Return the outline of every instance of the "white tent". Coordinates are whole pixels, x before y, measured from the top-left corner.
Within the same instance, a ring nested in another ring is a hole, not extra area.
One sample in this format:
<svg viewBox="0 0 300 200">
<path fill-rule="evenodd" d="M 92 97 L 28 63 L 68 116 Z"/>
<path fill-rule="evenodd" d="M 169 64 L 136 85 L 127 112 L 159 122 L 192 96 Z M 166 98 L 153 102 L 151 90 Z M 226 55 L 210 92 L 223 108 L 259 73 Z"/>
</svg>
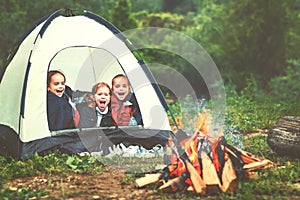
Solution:
<svg viewBox="0 0 300 200">
<path fill-rule="evenodd" d="M 0 89 L 0 142 L 6 144 L 9 137 L 17 138 L 19 146 L 16 153 L 14 149 L 12 154 L 21 156 L 45 150 L 45 148 L 40 149 L 39 141 L 53 138 L 57 134 L 50 131 L 48 127 L 47 114 L 47 100 L 46 89 L 47 71 L 55 69 L 63 71 L 67 80 L 66 84 L 74 90 L 85 91 L 91 91 L 92 86 L 96 83 L 102 81 L 110 83 L 113 76 L 121 73 L 127 75 L 140 108 L 143 121 L 143 127 L 138 127 L 139 130 L 143 130 L 146 135 L 140 134 L 140 137 L 147 137 L 148 133 L 155 134 L 162 131 L 170 131 L 170 126 L 166 112 L 167 106 L 156 83 L 147 67 L 141 59 L 135 57 L 131 50 L 130 43 L 122 33 L 106 20 L 90 12 L 84 10 L 82 14 L 67 16 L 62 9 L 46 17 L 31 29 L 21 42 L 5 67 L 1 78 Z M 25 150 L 29 143 L 31 150 Z M 134 132 L 126 131 L 129 135 Z M 52 149 L 50 144 L 47 149 Z M 82 129 L 76 131 L 81 133 Z"/>
</svg>

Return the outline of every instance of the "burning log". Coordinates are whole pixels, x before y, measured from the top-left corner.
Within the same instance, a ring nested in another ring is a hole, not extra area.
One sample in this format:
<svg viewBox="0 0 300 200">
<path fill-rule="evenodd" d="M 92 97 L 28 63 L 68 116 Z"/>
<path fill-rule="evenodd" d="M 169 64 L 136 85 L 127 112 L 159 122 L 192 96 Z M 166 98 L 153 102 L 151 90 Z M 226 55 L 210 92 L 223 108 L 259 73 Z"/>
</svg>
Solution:
<svg viewBox="0 0 300 200">
<path fill-rule="evenodd" d="M 186 159 L 185 158 L 185 162 L 187 170 L 189 173 L 190 178 L 192 183 L 193 188 L 195 192 L 201 194 L 205 194 L 206 186 L 205 182 L 203 180 L 200 176 L 199 174 L 192 164 Z"/>
<path fill-rule="evenodd" d="M 195 133 L 187 138 L 182 137 L 184 134 L 180 132 L 176 135 L 179 140 L 174 142 L 171 138 L 166 146 L 166 158 L 170 160 L 167 165 L 159 174 L 147 175 L 136 180 L 136 187 L 142 187 L 156 182 L 160 182 L 164 183 L 159 188 L 160 190 L 183 191 L 193 191 L 199 194 L 204 194 L 212 192 L 234 192 L 237 188 L 237 183 L 240 178 L 249 178 L 252 171 L 262 169 L 269 167 L 273 164 L 270 160 L 264 159 L 257 156 L 253 155 L 248 152 L 240 150 L 228 144 L 223 136 L 219 136 L 217 139 L 208 136 L 207 134 L 208 124 L 201 115 L 200 122 L 197 124 Z M 202 130 L 204 126 L 206 130 Z"/>
<path fill-rule="evenodd" d="M 183 191 L 181 190 L 193 191 L 199 194 L 204 194 L 210 191 L 216 192 L 220 191 L 225 192 L 233 192 L 237 189 L 237 185 L 239 177 L 237 176 L 245 175 L 241 178 L 246 178 L 250 177 L 249 173 L 255 170 L 265 169 L 273 164 L 270 160 L 260 158 L 249 153 L 235 148 L 226 143 L 223 137 L 220 138 L 217 143 L 218 151 L 210 151 L 210 149 L 204 149 L 202 144 L 209 143 L 209 137 L 197 134 L 199 135 L 197 137 L 193 136 L 194 142 L 189 144 L 190 150 L 187 150 L 185 154 L 181 155 L 177 153 L 175 154 L 176 159 L 174 159 L 174 154 L 171 155 L 172 162 L 159 173 L 153 174 L 148 174 L 136 180 L 136 187 L 143 187 L 153 183 L 160 182 L 164 183 L 159 188 L 160 190 Z M 191 149 L 195 149 L 193 148 L 199 149 L 198 154 L 193 158 Z M 245 173 L 236 173 L 240 168 Z M 175 148 L 174 144 L 167 147 L 171 147 Z M 237 159 L 242 164 L 238 165 Z M 173 149 L 173 154 L 177 149 Z M 214 160 L 213 157 L 217 157 Z"/>
<path fill-rule="evenodd" d="M 181 191 L 184 190 L 185 186 L 184 182 L 186 178 L 185 176 L 187 175 L 183 174 L 178 177 L 172 179 L 167 182 L 163 181 L 164 183 L 163 185 L 158 188 L 161 190 L 167 190 L 171 188 L 172 191 L 176 191 L 177 190 Z"/>
<path fill-rule="evenodd" d="M 161 176 L 161 173 L 157 173 L 153 174 L 147 174 L 143 177 L 139 179 L 138 178 L 135 182 L 135 186 L 138 187 L 143 187 L 150 184 L 155 183 L 159 181 Z"/>
<path fill-rule="evenodd" d="M 230 159 L 229 159 L 225 162 L 222 176 L 222 185 L 220 185 L 221 190 L 224 192 L 232 192 L 236 191 L 237 187 L 238 187 L 237 182 L 237 176 L 233 165 Z"/>
</svg>

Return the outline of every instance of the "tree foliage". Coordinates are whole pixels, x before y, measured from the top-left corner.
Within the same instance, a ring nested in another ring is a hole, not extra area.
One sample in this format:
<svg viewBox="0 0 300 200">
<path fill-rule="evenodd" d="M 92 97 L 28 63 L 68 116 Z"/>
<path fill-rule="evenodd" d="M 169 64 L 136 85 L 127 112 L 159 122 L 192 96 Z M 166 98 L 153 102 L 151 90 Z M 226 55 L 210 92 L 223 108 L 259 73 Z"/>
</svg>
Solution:
<svg viewBox="0 0 300 200">
<path fill-rule="evenodd" d="M 274 96 L 278 98 L 279 102 L 289 102 L 289 104 L 297 105 L 300 97 L 299 89 L 300 87 L 300 60 L 289 60 L 288 63 L 288 67 L 284 70 L 284 74 L 280 75 L 282 76 L 273 77 L 269 83 L 270 93 L 273 97 Z"/>
<path fill-rule="evenodd" d="M 89 10 L 101 15 L 106 18 L 110 18 L 111 12 L 108 8 L 115 4 L 115 1 L 111 0 L 91 0 L 87 1 L 81 0 L 64 0 L 66 1 L 54 0 L 49 1 L 43 0 L 33 0 L 29 1 L 15 0 L 0 1 L 0 59 L 1 63 L 5 63 L 5 59 L 9 53 L 14 47 L 22 37 L 32 26 L 45 16 L 57 10 L 69 8 L 71 9 L 84 10 Z"/>
<path fill-rule="evenodd" d="M 154 13 L 163 12 L 163 0 L 154 0 L 150 1 L 140 0 L 132 0 L 131 2 L 132 8 L 132 12 L 134 13 L 144 11 L 146 11 L 150 13 Z"/>
<path fill-rule="evenodd" d="M 272 77 L 279 74 L 281 68 L 285 63 L 287 57 L 286 53 L 286 39 L 288 27 L 287 8 L 287 1 L 277 1 L 267 0 L 263 1 L 259 0 L 247 0 L 237 3 L 234 1 L 228 1 L 228 3 L 224 4 L 223 17 L 223 41 L 221 45 L 224 53 L 223 58 L 224 62 L 224 67 L 233 66 L 234 71 L 241 71 L 244 73 L 240 76 L 243 80 L 249 74 L 253 74 L 261 80 L 268 80 Z"/>
<path fill-rule="evenodd" d="M 69 8 L 81 10 L 88 10 L 100 15 L 110 21 L 118 28 L 123 31 L 138 27 L 162 27 L 179 31 L 191 37 L 196 41 L 206 50 L 216 63 L 226 83 L 231 82 L 238 86 L 239 91 L 246 85 L 246 77 L 254 76 L 262 86 L 266 86 L 269 80 L 279 75 L 284 75 L 287 64 L 285 60 L 294 59 L 299 59 L 300 31 L 300 0 L 275 1 L 271 0 L 246 0 L 237 2 L 233 0 L 222 1 L 218 0 L 199 0 L 176 1 L 162 0 L 149 1 L 135 0 L 88 0 L 67 0 L 63 1 L 55 0 L 33 0 L 29 1 L 13 0 L 0 1 L 0 61 L 4 61 L 9 52 L 23 35 L 42 17 L 59 9 Z M 157 50 L 144 50 L 144 54 L 149 62 L 162 62 L 191 77 L 193 84 L 197 84 L 197 77 L 193 78 L 194 72 L 185 61 L 171 54 Z M 172 45 L 174 41 L 165 40 L 170 43 L 161 45 Z"/>
<path fill-rule="evenodd" d="M 136 28 L 136 23 L 135 19 L 131 16 L 131 2 L 128 0 L 118 0 L 114 8 L 112 10 L 112 20 L 113 24 L 117 27 L 122 31 L 127 31 L 125 30 Z"/>
</svg>

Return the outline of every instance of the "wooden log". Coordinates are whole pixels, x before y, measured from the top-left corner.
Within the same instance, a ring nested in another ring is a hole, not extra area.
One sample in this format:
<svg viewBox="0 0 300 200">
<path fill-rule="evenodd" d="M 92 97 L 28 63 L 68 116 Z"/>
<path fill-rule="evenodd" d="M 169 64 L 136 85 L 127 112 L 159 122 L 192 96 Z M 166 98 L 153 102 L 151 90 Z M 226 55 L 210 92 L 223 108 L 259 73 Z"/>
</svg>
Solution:
<svg viewBox="0 0 300 200">
<path fill-rule="evenodd" d="M 248 172 L 256 170 L 266 169 L 270 168 L 274 166 L 274 163 L 271 161 L 267 159 L 260 157 L 249 152 L 243 150 L 239 150 L 241 153 L 241 157 L 244 163 L 244 164 L 243 168 Z"/>
<path fill-rule="evenodd" d="M 216 185 L 220 186 L 221 184 L 216 170 L 214 165 L 211 160 L 207 155 L 208 154 L 202 153 L 201 156 L 203 170 L 203 179 L 207 186 L 208 185 Z"/>
<path fill-rule="evenodd" d="M 220 190 L 221 185 L 217 172 L 213 163 L 206 153 L 202 152 L 201 157 L 202 167 L 203 167 L 202 171 L 203 175 L 203 179 L 205 183 L 207 188 L 206 189 L 207 194 L 211 194 L 218 193 Z"/>
<path fill-rule="evenodd" d="M 248 178 L 251 178 L 251 172 L 257 170 L 267 169 L 273 167 L 274 165 L 274 163 L 273 162 L 269 160 L 255 155 L 243 150 L 238 149 L 238 150 L 240 153 L 241 158 L 243 162 L 244 163 L 243 168 L 245 171 Z M 238 158 L 236 154 L 228 148 L 224 146 L 224 150 L 233 156 L 234 156 L 237 158 Z"/>
<path fill-rule="evenodd" d="M 161 176 L 161 173 L 157 173 L 153 174 L 147 174 L 143 177 L 140 178 L 135 181 L 135 186 L 139 188 L 143 187 L 150 184 L 158 182 Z"/>
<path fill-rule="evenodd" d="M 285 116 L 277 121 L 277 122 L 274 126 L 270 128 L 267 139 L 267 141 L 271 149 L 279 155 L 282 156 L 286 156 L 300 158 L 300 117 L 298 116 Z"/>
<path fill-rule="evenodd" d="M 222 176 L 222 180 L 223 184 L 220 187 L 220 189 L 224 192 L 235 192 L 237 190 L 238 186 L 237 176 L 235 170 L 234 166 L 233 165 L 231 160 L 229 158 L 227 161 L 226 159 L 224 166 Z"/>
<path fill-rule="evenodd" d="M 264 160 L 251 163 L 247 164 L 244 165 L 243 169 L 244 169 L 248 172 L 258 170 L 264 169 L 268 169 L 274 166 L 273 162 L 269 161 L 271 160 L 265 159 Z"/>
<path fill-rule="evenodd" d="M 199 194 L 205 194 L 206 190 L 206 185 L 202 178 L 201 179 L 200 175 L 191 163 L 187 160 L 185 160 L 186 167 L 190 175 L 190 178 L 194 188 L 195 192 Z"/>
<path fill-rule="evenodd" d="M 185 186 L 184 182 L 186 179 L 187 178 L 182 175 L 181 175 L 178 177 L 174 178 L 170 180 L 169 180 L 159 187 L 159 190 L 168 190 L 175 191 L 180 190 L 178 191 L 184 190 Z"/>
</svg>

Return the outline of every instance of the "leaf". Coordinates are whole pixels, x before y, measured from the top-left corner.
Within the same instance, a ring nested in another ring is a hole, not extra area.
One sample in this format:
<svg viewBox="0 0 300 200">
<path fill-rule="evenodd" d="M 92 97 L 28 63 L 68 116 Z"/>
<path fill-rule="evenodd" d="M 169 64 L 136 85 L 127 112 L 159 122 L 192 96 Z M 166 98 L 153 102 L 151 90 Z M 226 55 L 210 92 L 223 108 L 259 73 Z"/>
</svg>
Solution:
<svg viewBox="0 0 300 200">
<path fill-rule="evenodd" d="M 74 170 L 77 169 L 77 165 L 74 164 L 75 160 L 75 158 L 73 157 L 68 157 L 66 161 L 66 164 L 71 168 Z"/>
</svg>

